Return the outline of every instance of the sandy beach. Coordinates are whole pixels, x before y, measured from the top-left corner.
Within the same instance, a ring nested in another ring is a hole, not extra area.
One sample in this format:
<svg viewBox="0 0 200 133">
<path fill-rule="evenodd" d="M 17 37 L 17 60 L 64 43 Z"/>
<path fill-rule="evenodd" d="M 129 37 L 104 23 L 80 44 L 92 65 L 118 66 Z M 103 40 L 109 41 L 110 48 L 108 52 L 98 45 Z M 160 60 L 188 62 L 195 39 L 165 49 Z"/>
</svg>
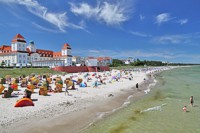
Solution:
<svg viewBox="0 0 200 133">
<path fill-rule="evenodd" d="M 95 76 L 91 76 L 95 73 L 88 73 L 91 80 L 89 83 L 84 76 L 87 73 L 77 73 L 64 75 L 53 75 L 53 77 L 61 76 L 63 80 L 64 79 L 72 76 L 75 81 L 79 78 L 82 78 L 84 82 L 87 82 L 88 87 L 82 87 L 75 85 L 76 90 L 69 90 L 69 95 L 65 95 L 65 84 L 63 87 L 63 92 L 59 93 L 49 92 L 47 96 L 43 96 L 38 94 L 39 89 L 35 89 L 33 95 L 32 93 L 31 99 L 33 100 L 34 106 L 21 107 L 19 108 L 14 107 L 16 101 L 23 97 L 23 93 L 26 88 L 21 88 L 19 85 L 19 91 L 14 91 L 13 93 L 16 97 L 8 98 L 4 98 L 0 97 L 0 111 L 1 109 L 0 118 L 0 132 L 4 133 L 17 132 L 23 133 L 30 132 L 28 133 L 43 132 L 47 133 L 56 132 L 68 132 L 70 133 L 75 132 L 79 132 L 86 128 L 94 122 L 104 117 L 108 114 L 128 104 L 128 100 L 130 97 L 136 99 L 146 94 L 150 91 L 152 84 L 155 84 L 155 79 L 153 78 L 153 74 L 160 71 L 172 69 L 172 67 L 156 67 L 158 68 L 144 69 L 140 69 L 126 73 L 122 73 L 118 81 L 112 76 L 116 76 L 121 71 L 117 70 L 113 70 L 110 72 L 99 72 L 95 74 L 103 77 L 106 84 L 98 85 L 98 87 L 93 88 L 93 84 L 96 79 Z M 49 85 L 53 88 L 55 88 L 55 84 L 53 83 Z M 139 83 L 139 88 L 136 88 L 136 83 Z"/>
</svg>

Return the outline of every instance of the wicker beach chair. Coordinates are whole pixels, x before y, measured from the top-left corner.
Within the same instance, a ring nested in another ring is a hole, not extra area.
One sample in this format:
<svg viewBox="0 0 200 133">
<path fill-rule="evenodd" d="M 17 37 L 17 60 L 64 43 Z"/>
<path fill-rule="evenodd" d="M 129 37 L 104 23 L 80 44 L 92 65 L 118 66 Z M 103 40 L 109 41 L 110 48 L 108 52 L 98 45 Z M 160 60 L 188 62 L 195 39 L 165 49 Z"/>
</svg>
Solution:
<svg viewBox="0 0 200 133">
<path fill-rule="evenodd" d="M 29 83 L 28 82 L 27 88 L 33 92 L 34 92 L 35 87 L 36 88 L 33 84 Z"/>
<path fill-rule="evenodd" d="M 40 88 L 39 93 L 39 95 L 43 95 L 46 96 L 48 94 L 47 83 L 44 81 L 42 85 L 43 86 L 38 87 Z"/>
<path fill-rule="evenodd" d="M 11 93 L 12 95 L 13 90 L 10 86 L 7 91 L 6 89 L 4 92 L 3 98 L 7 98 L 11 97 Z"/>
<path fill-rule="evenodd" d="M 32 90 L 28 89 L 27 89 L 25 91 L 25 98 L 30 98 L 31 100 Z"/>
<path fill-rule="evenodd" d="M 2 93 L 5 88 L 2 83 L 1 85 L 0 83 L 0 94 L 2 94 Z"/>
<path fill-rule="evenodd" d="M 21 82 L 21 87 L 27 87 L 27 82 L 28 82 L 26 78 L 23 78 Z"/>
</svg>

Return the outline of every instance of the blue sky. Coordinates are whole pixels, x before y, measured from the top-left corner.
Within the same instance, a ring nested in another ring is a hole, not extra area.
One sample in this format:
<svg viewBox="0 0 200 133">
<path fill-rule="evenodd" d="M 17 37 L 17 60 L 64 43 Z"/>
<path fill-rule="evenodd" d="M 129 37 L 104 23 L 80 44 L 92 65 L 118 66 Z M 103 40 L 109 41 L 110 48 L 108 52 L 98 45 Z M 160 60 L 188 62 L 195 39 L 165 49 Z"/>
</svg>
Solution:
<svg viewBox="0 0 200 133">
<path fill-rule="evenodd" d="M 38 49 L 44 49 L 56 51 L 60 51 L 64 43 L 68 43 L 72 46 L 72 55 L 89 56 L 110 56 L 114 58 L 125 58 L 130 57 L 149 60 L 157 60 L 173 62 L 190 63 L 200 63 L 200 0 L 178 0 L 174 1 L 160 0 L 82 0 L 0 0 L 0 45 L 5 44 L 10 45 L 12 38 L 18 33 L 24 36 L 27 42 L 33 40 Z"/>
</svg>

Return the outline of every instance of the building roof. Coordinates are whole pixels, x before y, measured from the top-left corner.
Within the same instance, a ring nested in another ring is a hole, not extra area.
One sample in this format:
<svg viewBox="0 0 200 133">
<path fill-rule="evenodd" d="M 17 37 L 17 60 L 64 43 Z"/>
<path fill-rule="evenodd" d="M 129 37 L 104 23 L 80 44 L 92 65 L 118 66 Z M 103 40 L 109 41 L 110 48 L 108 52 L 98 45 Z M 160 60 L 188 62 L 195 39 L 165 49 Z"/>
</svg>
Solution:
<svg viewBox="0 0 200 133">
<path fill-rule="evenodd" d="M 102 57 L 98 57 L 97 60 L 100 61 L 104 60 L 104 58 Z"/>
<path fill-rule="evenodd" d="M 111 60 L 111 58 L 109 57 L 98 57 L 97 60 L 100 61 L 107 60 Z"/>
<path fill-rule="evenodd" d="M 26 43 L 25 38 L 20 34 L 18 34 L 13 38 L 12 43 L 18 42 L 22 42 Z"/>
<path fill-rule="evenodd" d="M 0 50 L 3 51 L 11 51 L 11 46 L 3 45 L 1 47 L 0 45 Z"/>
<path fill-rule="evenodd" d="M 105 57 L 105 60 L 111 60 L 111 57 Z"/>
<path fill-rule="evenodd" d="M 94 57 L 89 57 L 86 59 L 97 59 Z"/>
<path fill-rule="evenodd" d="M 53 54 L 54 52 L 50 50 L 46 50 L 36 49 L 36 53 L 40 54 L 41 57 L 53 57 Z"/>
<path fill-rule="evenodd" d="M 53 57 L 61 57 L 62 56 L 61 52 L 53 52 Z"/>
<path fill-rule="evenodd" d="M 62 50 L 67 49 L 71 49 L 70 45 L 67 43 L 65 43 L 62 48 Z"/>
</svg>

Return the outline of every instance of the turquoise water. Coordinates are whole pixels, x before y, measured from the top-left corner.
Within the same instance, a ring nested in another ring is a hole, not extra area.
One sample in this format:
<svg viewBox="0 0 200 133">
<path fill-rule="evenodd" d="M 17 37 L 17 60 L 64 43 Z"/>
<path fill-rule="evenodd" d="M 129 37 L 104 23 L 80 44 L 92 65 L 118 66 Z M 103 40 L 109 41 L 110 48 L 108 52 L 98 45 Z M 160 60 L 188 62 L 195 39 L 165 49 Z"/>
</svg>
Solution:
<svg viewBox="0 0 200 133">
<path fill-rule="evenodd" d="M 157 75 L 156 74 L 156 80 L 160 81 L 158 83 L 149 94 L 133 102 L 128 106 L 103 119 L 97 123 L 92 124 L 88 129 L 83 132 L 88 133 L 200 133 L 200 66 L 196 67 L 187 67 L 174 69 L 169 71 L 165 71 Z M 192 108 L 190 105 L 190 96 L 194 96 L 194 105 Z M 183 112 L 182 109 L 186 104 L 187 108 L 187 112 Z"/>
</svg>

